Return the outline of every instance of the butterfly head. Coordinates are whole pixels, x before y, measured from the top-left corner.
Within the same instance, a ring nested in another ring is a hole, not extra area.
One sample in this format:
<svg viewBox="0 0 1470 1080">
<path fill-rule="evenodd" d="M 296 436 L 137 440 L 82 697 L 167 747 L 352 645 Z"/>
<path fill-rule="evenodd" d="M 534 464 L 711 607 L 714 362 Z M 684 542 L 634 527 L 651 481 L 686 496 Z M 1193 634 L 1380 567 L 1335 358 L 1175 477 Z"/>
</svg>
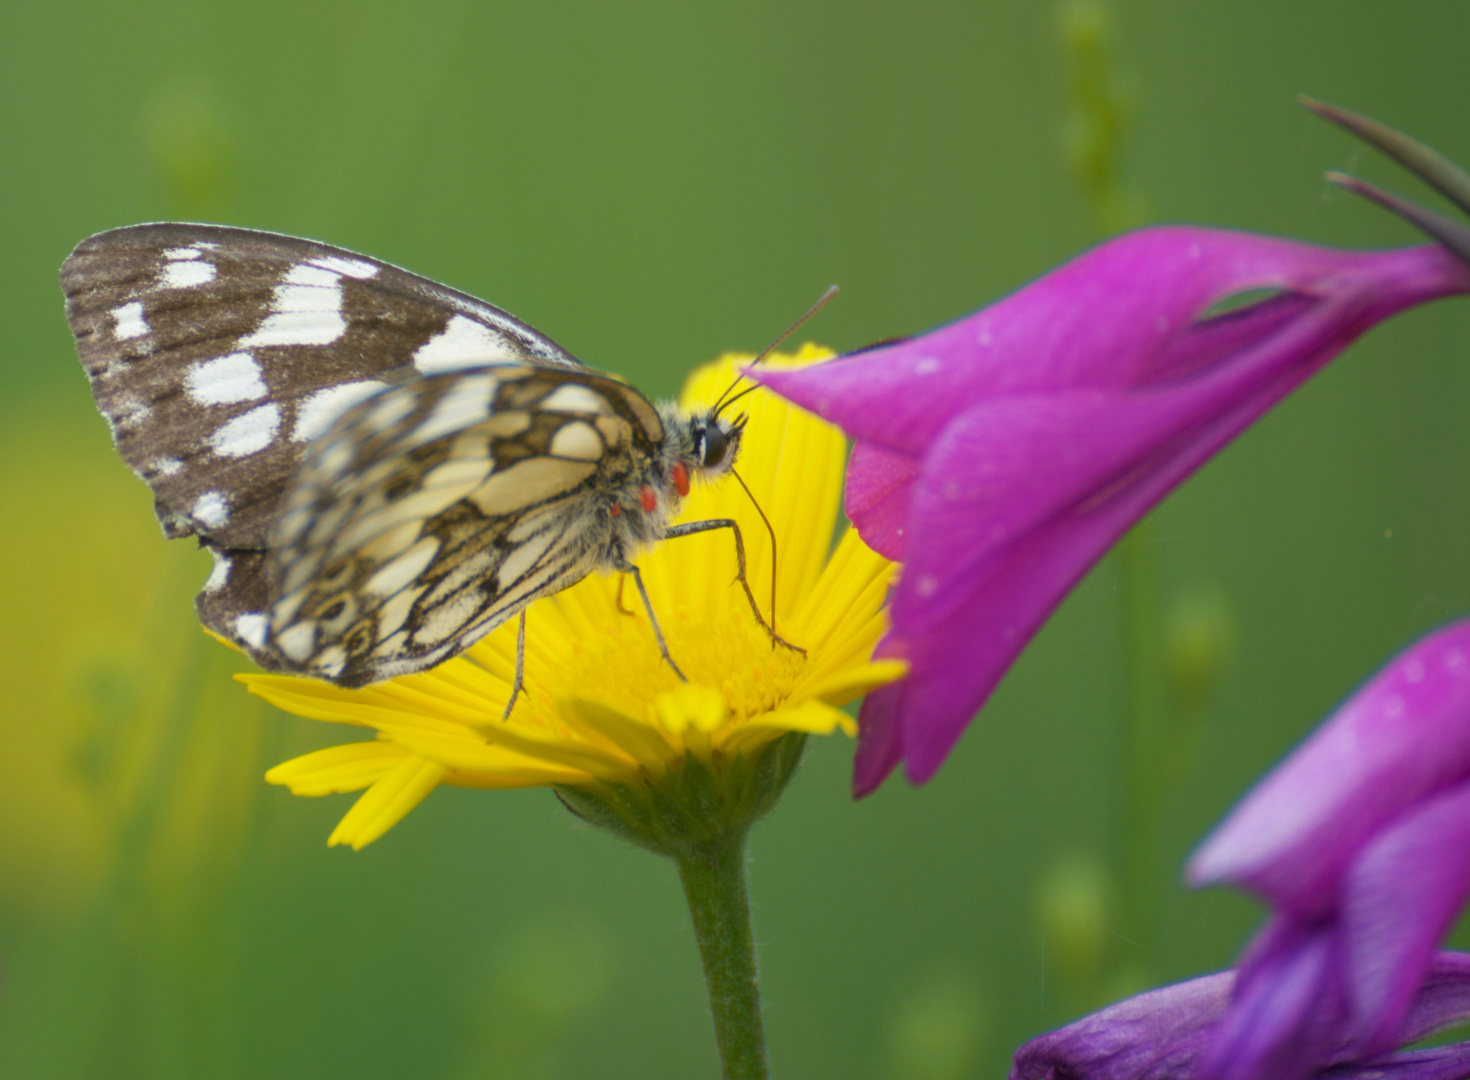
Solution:
<svg viewBox="0 0 1470 1080">
<path fill-rule="evenodd" d="M 692 478 L 713 480 L 728 472 L 736 462 L 747 416 L 722 417 L 712 409 L 691 413 L 665 405 L 663 418 L 666 435 L 664 446 L 664 469 L 670 485 L 670 494 L 688 495 Z"/>
<path fill-rule="evenodd" d="M 696 471 L 705 476 L 712 477 L 720 475 L 733 466 L 737 456 L 746 420 L 744 413 L 731 418 L 722 418 L 711 411 L 693 418 L 691 428 L 693 459 Z"/>
</svg>

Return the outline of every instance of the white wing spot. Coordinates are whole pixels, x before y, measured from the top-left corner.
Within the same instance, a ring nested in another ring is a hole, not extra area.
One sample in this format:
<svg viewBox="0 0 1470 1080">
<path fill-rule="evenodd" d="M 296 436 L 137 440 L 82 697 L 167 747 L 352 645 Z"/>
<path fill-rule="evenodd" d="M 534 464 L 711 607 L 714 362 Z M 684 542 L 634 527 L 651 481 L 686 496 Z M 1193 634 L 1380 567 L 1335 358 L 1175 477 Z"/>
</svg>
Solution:
<svg viewBox="0 0 1470 1080">
<path fill-rule="evenodd" d="M 376 632 L 380 639 L 388 637 L 397 632 L 403 626 L 411 612 L 413 605 L 422 593 L 422 588 L 402 590 L 386 601 L 378 611 Z"/>
<path fill-rule="evenodd" d="M 631 426 L 619 416 L 603 416 L 597 418 L 595 422 L 597 428 L 606 444 L 613 447 L 621 447 L 627 444 L 631 438 Z"/>
<path fill-rule="evenodd" d="M 415 645 L 426 644 L 438 645 L 463 628 L 477 613 L 483 601 L 474 589 L 466 591 L 432 609 L 423 624 L 414 630 L 412 637 Z"/>
<path fill-rule="evenodd" d="M 552 505 L 524 515 L 506 535 L 505 539 L 510 543 L 517 544 L 542 531 L 555 528 L 567 518 L 567 508 L 559 505 Z"/>
<path fill-rule="evenodd" d="M 415 395 L 403 393 L 392 395 L 385 395 L 381 401 L 373 407 L 368 417 L 369 424 L 380 429 L 385 429 L 393 426 L 413 411 L 416 405 Z"/>
<path fill-rule="evenodd" d="M 308 589 L 303 588 L 297 590 L 276 603 L 272 608 L 270 614 L 270 624 L 273 630 L 278 630 L 290 624 L 308 595 Z"/>
<path fill-rule="evenodd" d="M 388 529 L 361 548 L 358 553 L 359 557 L 383 564 L 406 550 L 419 539 L 422 529 L 422 521 L 417 518 L 403 522 Z"/>
<path fill-rule="evenodd" d="M 232 564 L 232 560 L 217 550 L 210 549 L 214 559 L 213 568 L 203 588 L 205 593 L 215 593 L 226 586 Z"/>
<path fill-rule="evenodd" d="M 211 529 L 217 528 L 225 524 L 229 519 L 229 510 L 228 503 L 223 493 L 219 491 L 208 491 L 201 495 L 195 502 L 190 512 L 195 521 Z"/>
<path fill-rule="evenodd" d="M 452 433 L 463 430 L 488 419 L 496 385 L 494 376 L 464 376 L 439 400 L 432 413 L 412 434 L 412 445 L 419 445 Z"/>
<path fill-rule="evenodd" d="M 160 457 L 152 462 L 151 467 L 158 475 L 167 477 L 175 475 L 183 469 L 183 463 L 176 458 L 166 457 Z"/>
<path fill-rule="evenodd" d="M 503 335 L 464 315 L 454 315 L 444 330 L 428 341 L 414 353 L 413 363 L 420 371 L 427 374 L 519 360 L 524 358 Z"/>
<path fill-rule="evenodd" d="M 552 498 L 573 487 L 592 473 L 596 466 L 589 462 L 577 462 L 547 457 L 533 457 L 518 462 L 509 468 L 494 474 L 468 498 L 489 517 L 512 513 L 526 506 Z"/>
<path fill-rule="evenodd" d="M 428 606 L 436 605 L 443 600 L 481 578 L 488 576 L 494 566 L 498 553 L 495 548 L 487 548 L 474 556 L 463 559 L 435 585 L 427 600 Z"/>
<path fill-rule="evenodd" d="M 409 521 L 417 524 L 442 512 L 473 490 L 473 482 L 466 481 L 456 485 L 428 487 L 382 505 L 355 521 L 333 540 L 332 551 L 334 555 L 347 555 L 374 543 L 389 530 L 396 530 Z M 331 534 L 322 528 L 319 523 L 312 533 L 313 539 Z"/>
<path fill-rule="evenodd" d="M 267 390 L 260 365 L 250 353 L 240 352 L 197 363 L 191 368 L 184 382 L 185 391 L 194 402 L 201 405 L 230 404 L 258 400 L 266 396 Z"/>
<path fill-rule="evenodd" d="M 379 267 L 373 263 L 362 260 L 344 258 L 333 256 L 326 256 L 310 260 L 311 265 L 321 267 L 337 273 L 359 279 L 368 279 L 374 277 L 379 271 Z"/>
<path fill-rule="evenodd" d="M 238 637 L 252 647 L 259 649 L 264 644 L 267 626 L 267 620 L 265 614 L 255 613 L 238 615 L 235 620 L 235 630 Z"/>
<path fill-rule="evenodd" d="M 233 419 L 219 428 L 209 440 L 216 454 L 226 457 L 243 457 L 257 452 L 268 446 L 275 437 L 280 423 L 280 408 L 273 403 L 257 407 Z"/>
<path fill-rule="evenodd" d="M 441 544 L 436 537 L 424 537 L 410 549 L 382 567 L 364 585 L 365 591 L 383 596 L 392 595 L 410 584 L 432 561 Z"/>
<path fill-rule="evenodd" d="M 548 529 L 523 542 L 513 550 L 503 561 L 497 572 L 497 580 L 501 591 L 507 591 L 521 578 L 529 572 L 544 555 L 558 535 Z"/>
<path fill-rule="evenodd" d="M 455 499 L 463 497 L 485 480 L 492 470 L 493 462 L 489 457 L 474 457 L 452 458 L 425 474 L 421 483 L 422 490 L 446 488 L 456 491 Z"/>
<path fill-rule="evenodd" d="M 151 414 L 151 407 L 132 395 L 120 393 L 111 405 L 112 413 L 108 418 L 110 423 L 123 430 L 134 428 L 148 420 Z"/>
<path fill-rule="evenodd" d="M 310 655 L 315 642 L 316 632 L 316 623 L 312 619 L 295 624 L 274 637 L 273 643 L 278 650 L 289 658 L 299 663 L 305 661 Z"/>
<path fill-rule="evenodd" d="M 321 673 L 330 678 L 336 678 L 346 665 L 347 657 L 345 648 L 339 644 L 334 644 L 322 650 L 313 663 L 313 670 Z"/>
<path fill-rule="evenodd" d="M 205 261 L 180 260 L 172 262 L 165 266 L 160 281 L 160 288 L 192 288 L 208 283 L 216 279 L 216 269 L 213 264 Z"/>
<path fill-rule="evenodd" d="M 476 430 L 480 435 L 495 438 L 504 438 L 519 434 L 531 428 L 532 418 L 528 412 L 518 411 L 496 413 Z"/>
<path fill-rule="evenodd" d="M 150 328 L 144 318 L 144 308 L 142 303 L 135 301 L 116 307 L 111 313 L 115 322 L 115 337 L 126 339 L 144 336 L 149 333 Z"/>
<path fill-rule="evenodd" d="M 582 420 L 564 424 L 557 432 L 551 443 L 549 451 L 552 456 L 556 457 L 590 461 L 595 461 L 601 458 L 604 448 L 602 439 L 595 428 Z"/>
<path fill-rule="evenodd" d="M 292 267 L 281 284 L 276 285 L 267 317 L 254 332 L 238 343 L 244 346 L 299 346 L 332 344 L 345 332 L 347 325 L 342 315 L 341 275 L 332 269 L 304 262 Z"/>
<path fill-rule="evenodd" d="M 365 380 L 340 384 L 317 391 L 305 399 L 298 407 L 291 438 L 299 443 L 314 439 L 326 431 L 334 421 L 354 405 L 378 392 L 387 388 L 387 384 L 374 380 Z"/>
<path fill-rule="evenodd" d="M 563 385 L 540 401 L 537 407 L 546 411 L 606 414 L 613 412 L 605 397 L 588 387 L 571 383 Z"/>
</svg>

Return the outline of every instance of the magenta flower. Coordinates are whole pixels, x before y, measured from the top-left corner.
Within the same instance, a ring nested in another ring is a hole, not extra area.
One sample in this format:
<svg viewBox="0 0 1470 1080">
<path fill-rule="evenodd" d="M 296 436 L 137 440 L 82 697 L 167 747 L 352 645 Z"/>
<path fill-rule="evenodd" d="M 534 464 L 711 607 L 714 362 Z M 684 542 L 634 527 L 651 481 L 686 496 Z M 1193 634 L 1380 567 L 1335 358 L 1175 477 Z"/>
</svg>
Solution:
<svg viewBox="0 0 1470 1080">
<path fill-rule="evenodd" d="M 891 607 L 892 626 L 874 655 L 908 660 L 910 677 L 869 695 L 862 709 L 854 788 L 858 796 L 875 789 L 901 759 L 915 784 L 931 778 L 1005 672 L 1064 596 L 1112 544 L 1171 490 L 1371 326 L 1412 305 L 1470 291 L 1470 268 L 1443 246 L 1354 253 L 1242 233 L 1187 227 L 1144 229 L 1107 242 L 985 309 L 927 334 L 802 370 L 752 372 L 757 380 L 844 429 L 856 443 L 847 479 L 847 513 L 870 546 L 905 565 Z M 1446 242 L 1462 241 L 1456 225 L 1358 184 Z M 1273 296 L 1249 307 L 1211 316 L 1211 309 L 1231 297 L 1263 288 Z"/>
<path fill-rule="evenodd" d="M 1336 1047 L 1367 1061 L 1409 1040 L 1411 1013 L 1438 944 L 1470 897 L 1470 620 L 1463 620 L 1424 638 L 1391 662 L 1255 788 L 1205 842 L 1187 867 L 1191 884 L 1231 883 L 1248 889 L 1272 904 L 1276 912 L 1241 959 L 1235 998 L 1213 1037 L 1205 1072 L 1213 1079 L 1303 1076 Z"/>
<path fill-rule="evenodd" d="M 1353 696 L 1293 754 L 1263 779 L 1201 847 L 1187 868 L 1191 884 L 1231 883 L 1249 889 L 1274 905 L 1274 914 L 1243 955 L 1236 970 L 1144 994 L 1033 1041 L 1017 1053 L 1012 1080 L 1163 1080 L 1301 1080 L 1322 1075 L 1368 1078 L 1382 1072 L 1418 1080 L 1470 1076 L 1470 1044 L 1411 1053 L 1394 1053 L 1432 1032 L 1470 1019 L 1470 955 L 1435 951 L 1470 895 L 1470 623 L 1469 618 L 1428 636 L 1401 654 Z"/>
<path fill-rule="evenodd" d="M 1206 1075 L 1203 1064 L 1220 1021 L 1231 1005 L 1236 973 L 1227 971 L 1145 993 L 1031 1041 L 1016 1053 L 1009 1080 L 1197 1080 Z M 1366 1061 L 1344 1045 L 1329 1047 L 1303 1075 L 1341 1080 L 1459 1080 L 1470 1075 L 1470 1042 L 1427 1050 L 1393 1053 Z M 1470 1019 L 1470 954 L 1438 953 L 1416 996 L 1399 1041 L 1403 1046 Z"/>
</svg>

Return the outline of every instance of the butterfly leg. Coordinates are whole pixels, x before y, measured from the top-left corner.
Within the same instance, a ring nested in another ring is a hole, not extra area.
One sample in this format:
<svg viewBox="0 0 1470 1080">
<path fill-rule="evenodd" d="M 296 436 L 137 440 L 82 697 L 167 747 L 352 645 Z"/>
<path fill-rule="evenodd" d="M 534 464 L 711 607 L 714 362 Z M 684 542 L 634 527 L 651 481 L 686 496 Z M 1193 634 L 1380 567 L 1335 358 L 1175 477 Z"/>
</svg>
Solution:
<svg viewBox="0 0 1470 1080">
<path fill-rule="evenodd" d="M 745 550 L 742 535 L 738 525 L 733 519 L 711 519 L 677 525 L 669 528 L 665 534 L 665 539 L 677 538 L 724 528 L 731 529 L 734 538 L 737 560 L 737 580 L 743 589 L 755 618 L 770 637 L 774 646 L 778 644 L 805 656 L 806 650 L 782 638 L 762 615 L 747 579 Z"/>
<path fill-rule="evenodd" d="M 631 617 L 635 614 L 630 608 L 626 607 L 623 601 L 623 592 L 626 579 L 626 575 L 619 573 L 618 588 L 616 598 L 616 608 L 620 613 Z"/>
<path fill-rule="evenodd" d="M 687 678 L 672 658 L 668 650 L 652 605 L 641 577 L 639 567 L 626 561 L 615 567 L 618 572 L 631 575 L 634 581 L 649 619 L 662 659 L 667 662 L 681 681 L 688 682 Z"/>
<path fill-rule="evenodd" d="M 526 610 L 520 611 L 517 637 L 516 656 L 516 666 L 511 695 L 503 713 L 502 719 L 509 719 L 515 704 L 524 687 L 524 669 L 526 630 Z"/>
</svg>

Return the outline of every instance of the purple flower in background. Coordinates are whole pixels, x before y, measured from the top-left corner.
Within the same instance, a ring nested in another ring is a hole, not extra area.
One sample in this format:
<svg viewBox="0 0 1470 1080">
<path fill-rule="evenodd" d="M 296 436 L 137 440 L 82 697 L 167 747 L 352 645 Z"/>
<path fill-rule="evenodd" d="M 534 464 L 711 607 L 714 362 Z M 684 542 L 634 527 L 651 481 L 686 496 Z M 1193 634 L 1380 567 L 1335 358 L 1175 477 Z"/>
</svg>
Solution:
<svg viewBox="0 0 1470 1080">
<path fill-rule="evenodd" d="M 1415 1080 L 1446 1080 L 1470 1076 L 1470 1043 L 1408 1053 L 1394 1052 L 1438 1030 L 1470 1020 L 1470 955 L 1435 951 L 1470 895 L 1470 622 L 1469 618 L 1433 633 L 1402 653 L 1338 709 L 1302 746 L 1262 780 L 1200 848 L 1187 869 L 1192 885 L 1231 883 L 1248 889 L 1272 903 L 1274 913 L 1234 970 L 1140 995 L 1029 1043 L 1016 1054 L 1012 1080 L 1302 1080 L 1329 1073 L 1335 1077 L 1401 1076 Z"/>
<path fill-rule="evenodd" d="M 1201 847 L 1187 868 L 1192 885 L 1231 883 L 1248 889 L 1274 905 L 1275 913 L 1242 958 L 1233 1002 L 1213 1035 L 1204 1073 L 1211 1078 L 1300 1077 L 1341 1049 L 1367 1061 L 1412 1039 L 1414 1004 L 1437 947 L 1470 896 L 1470 619 L 1435 632 L 1400 655 L 1352 697 L 1292 755 L 1263 779 Z"/>
<path fill-rule="evenodd" d="M 1016 1053 L 1009 1080 L 1199 1080 L 1204 1074 L 1204 1059 L 1221 1018 L 1231 1006 L 1235 972 L 1225 972 L 1162 988 L 1131 998 L 1026 1044 Z M 1338 1080 L 1457 1080 L 1470 1075 L 1470 1042 L 1427 1050 L 1395 1053 L 1366 1062 L 1344 1046 L 1332 1047 L 1305 1076 L 1330 1076 Z M 1415 998 L 1399 1043 L 1406 1045 L 1470 1018 L 1470 954 L 1438 953 Z"/>
<path fill-rule="evenodd" d="M 1107 549 L 1166 494 L 1369 328 L 1401 310 L 1437 298 L 1470 292 L 1470 235 L 1462 227 L 1357 181 L 1346 181 L 1451 246 L 1353 253 L 1249 234 L 1188 227 L 1150 228 L 1109 241 L 983 310 L 930 333 L 802 370 L 751 372 L 755 379 L 843 428 L 856 443 L 847 479 L 847 513 L 870 546 L 905 565 L 891 608 L 892 626 L 874 655 L 908 660 L 910 677 L 870 694 L 862 708 L 854 787 L 859 796 L 876 788 L 901 759 L 915 784 L 930 779 L 1016 657 L 1067 593 Z M 1385 147 L 1444 190 L 1445 175 L 1424 173 L 1424 148 L 1399 142 Z M 1251 306 L 1211 316 L 1221 301 L 1262 288 L 1274 294 Z M 1382 130 L 1354 130 L 1382 146 Z"/>
</svg>

